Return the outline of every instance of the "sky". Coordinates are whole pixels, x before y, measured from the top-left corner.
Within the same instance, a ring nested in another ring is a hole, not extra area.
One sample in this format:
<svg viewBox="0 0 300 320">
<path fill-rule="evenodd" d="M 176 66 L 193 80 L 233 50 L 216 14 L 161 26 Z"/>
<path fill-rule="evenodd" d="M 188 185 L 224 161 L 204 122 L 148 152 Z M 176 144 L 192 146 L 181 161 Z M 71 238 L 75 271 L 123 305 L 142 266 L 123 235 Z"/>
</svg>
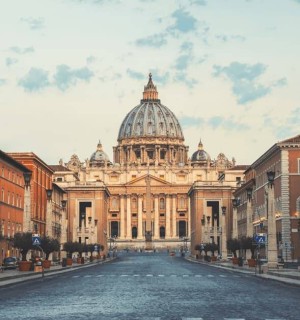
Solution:
<svg viewBox="0 0 300 320">
<path fill-rule="evenodd" d="M 67 163 L 74 153 L 83 161 L 91 156 L 100 140 L 111 161 L 113 146 L 117 145 L 118 132 L 122 122 L 128 112 L 139 104 L 150 72 L 162 103 L 174 112 L 181 125 L 190 157 L 197 150 L 200 139 L 209 155 L 214 159 L 223 152 L 230 161 L 234 156 L 237 164 L 251 164 L 277 142 L 300 134 L 300 62 L 300 0 L 25 0 L 0 0 L 0 149 L 5 152 L 33 152 L 49 165 L 58 164 L 60 159 Z"/>
</svg>

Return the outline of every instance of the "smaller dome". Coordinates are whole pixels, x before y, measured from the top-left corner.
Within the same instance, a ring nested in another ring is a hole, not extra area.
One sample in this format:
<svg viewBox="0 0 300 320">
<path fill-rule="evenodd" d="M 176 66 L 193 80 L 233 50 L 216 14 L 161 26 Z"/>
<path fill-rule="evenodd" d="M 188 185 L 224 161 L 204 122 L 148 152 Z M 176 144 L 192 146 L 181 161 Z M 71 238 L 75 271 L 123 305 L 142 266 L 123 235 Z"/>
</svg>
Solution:
<svg viewBox="0 0 300 320">
<path fill-rule="evenodd" d="M 210 157 L 208 153 L 203 149 L 203 145 L 201 141 L 201 139 L 198 145 L 198 149 L 197 151 L 193 153 L 191 160 L 193 162 L 206 162 L 210 161 Z"/>
<path fill-rule="evenodd" d="M 106 161 L 109 165 L 111 163 L 108 156 L 103 150 L 100 140 L 97 146 L 97 150 L 91 155 L 90 160 L 90 166 L 103 166 L 105 163 Z"/>
</svg>

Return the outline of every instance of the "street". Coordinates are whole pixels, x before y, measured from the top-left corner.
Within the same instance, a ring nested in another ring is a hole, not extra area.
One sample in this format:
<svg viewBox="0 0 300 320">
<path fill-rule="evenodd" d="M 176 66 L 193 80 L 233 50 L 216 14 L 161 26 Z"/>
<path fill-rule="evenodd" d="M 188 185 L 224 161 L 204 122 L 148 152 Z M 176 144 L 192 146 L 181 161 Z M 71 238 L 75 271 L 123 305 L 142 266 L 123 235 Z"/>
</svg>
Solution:
<svg viewBox="0 0 300 320">
<path fill-rule="evenodd" d="M 62 274 L 55 274 L 44 279 L 33 280 L 0 289 L 1 319 L 108 319 L 145 319 L 149 320 L 170 319 L 194 320 L 199 319 L 245 319 L 254 320 L 258 319 L 295 320 L 300 319 L 300 287 L 288 285 L 274 281 L 258 278 L 253 275 L 243 274 L 228 270 L 219 269 L 203 264 L 196 264 L 188 261 L 178 256 L 172 257 L 165 253 L 144 253 L 122 252 L 114 262 L 98 265 Z"/>
</svg>

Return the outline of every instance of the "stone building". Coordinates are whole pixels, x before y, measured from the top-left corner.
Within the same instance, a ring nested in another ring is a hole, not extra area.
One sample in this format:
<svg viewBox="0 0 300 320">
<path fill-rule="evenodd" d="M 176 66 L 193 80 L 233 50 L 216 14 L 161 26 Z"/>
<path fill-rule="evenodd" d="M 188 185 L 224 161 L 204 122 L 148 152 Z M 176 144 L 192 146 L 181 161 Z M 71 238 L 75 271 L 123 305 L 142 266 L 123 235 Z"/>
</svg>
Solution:
<svg viewBox="0 0 300 320">
<path fill-rule="evenodd" d="M 267 238 L 267 244 L 269 239 L 274 238 L 277 253 L 276 256 L 280 256 L 286 261 L 296 260 L 300 258 L 300 150 L 300 135 L 281 141 L 275 144 L 262 155 L 249 167 L 245 173 L 245 182 L 234 194 L 235 198 L 239 200 L 233 215 L 236 215 L 236 223 L 233 224 L 233 230 L 237 230 L 233 237 L 242 239 L 241 238 L 255 234 L 265 234 Z M 267 172 L 274 172 L 274 181 L 272 190 L 269 187 Z M 275 215 L 274 231 L 270 232 L 270 228 L 269 224 L 271 215 Z M 261 252 L 267 256 L 268 252 L 268 246 L 266 246 L 266 250 Z M 272 207 L 267 203 L 272 201 Z M 272 191 L 272 198 L 268 194 Z"/>
<path fill-rule="evenodd" d="M 26 184 L 27 178 L 31 178 L 31 171 L 27 168 L 15 160 L 6 153 L 0 150 L 0 251 L 0 266 L 4 258 L 8 256 L 19 256 L 19 251 L 12 247 L 11 239 L 13 238 L 15 233 L 23 231 L 24 221 L 24 200 L 27 186 Z"/>
<path fill-rule="evenodd" d="M 243 179 L 244 166 L 236 166 L 234 159 L 230 160 L 221 152 L 214 161 L 204 149 L 201 140 L 197 149 L 189 158 L 188 147 L 184 143 L 184 135 L 179 122 L 174 113 L 159 100 L 157 89 L 150 73 L 148 83 L 144 88 L 142 101 L 125 116 L 119 130 L 117 144 L 113 149 L 113 162 L 109 159 L 100 141 L 95 151 L 88 160 L 81 162 L 77 155 L 73 155 L 68 163 L 60 162 L 60 166 L 50 166 L 54 171 L 54 181 L 67 192 L 68 239 L 74 241 L 97 242 L 104 244 L 107 240 L 120 248 L 179 248 L 192 242 L 192 249 L 196 242 L 205 240 L 194 235 L 201 223 L 201 219 L 220 213 L 223 205 L 230 207 L 232 193 Z M 194 206 L 197 201 L 201 201 L 201 205 Z M 190 205 L 189 194 L 192 198 L 192 206 Z M 209 230 L 209 239 L 214 233 Z M 231 221 L 228 215 L 227 221 Z"/>
</svg>

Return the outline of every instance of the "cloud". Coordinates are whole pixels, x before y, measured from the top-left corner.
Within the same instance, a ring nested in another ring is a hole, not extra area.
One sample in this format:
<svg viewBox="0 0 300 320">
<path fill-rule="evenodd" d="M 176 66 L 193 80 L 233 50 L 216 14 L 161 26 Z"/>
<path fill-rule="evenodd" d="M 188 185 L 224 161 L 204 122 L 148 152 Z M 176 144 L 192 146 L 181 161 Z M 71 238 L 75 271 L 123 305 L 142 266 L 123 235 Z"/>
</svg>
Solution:
<svg viewBox="0 0 300 320">
<path fill-rule="evenodd" d="M 282 78 L 280 79 L 275 82 L 274 81 L 273 87 L 279 87 L 286 86 L 287 84 L 287 80 L 286 78 Z"/>
<path fill-rule="evenodd" d="M 45 27 L 44 23 L 45 23 L 43 18 L 39 17 L 40 18 L 33 18 L 29 17 L 31 18 L 21 18 L 21 21 L 27 23 L 30 29 L 33 30 L 39 30 L 44 28 Z"/>
<path fill-rule="evenodd" d="M 205 124 L 205 120 L 201 118 L 192 117 L 188 116 L 181 116 L 183 117 L 179 117 L 179 121 L 183 129 L 191 127 L 199 127 L 204 125 Z"/>
<path fill-rule="evenodd" d="M 31 68 L 27 74 L 21 79 L 19 80 L 18 85 L 24 88 L 25 91 L 32 92 L 36 92 L 50 85 L 48 78 L 48 72 L 42 69 L 35 68 Z"/>
<path fill-rule="evenodd" d="M 195 31 L 196 30 L 196 26 L 197 20 L 191 15 L 186 11 L 183 9 L 179 9 L 174 12 L 173 12 L 172 16 L 175 20 L 175 24 L 167 29 L 172 33 L 177 31 L 181 33 L 187 33 L 191 31 Z"/>
<path fill-rule="evenodd" d="M 67 65 L 63 64 L 56 67 L 56 72 L 54 75 L 54 85 L 56 85 L 61 91 L 65 91 L 66 90 L 71 86 L 73 86 L 77 84 L 77 82 L 81 80 L 87 82 L 94 76 L 94 74 L 89 68 L 85 67 L 77 69 L 72 69 Z"/>
<path fill-rule="evenodd" d="M 17 59 L 9 57 L 7 57 L 5 61 L 6 65 L 6 66 L 10 66 L 17 63 L 19 61 Z"/>
<path fill-rule="evenodd" d="M 145 74 L 135 71 L 131 69 L 127 69 L 127 73 L 129 77 L 137 80 L 144 80 L 145 78 Z"/>
<path fill-rule="evenodd" d="M 195 87 L 193 86 L 199 82 L 195 79 L 191 78 L 188 77 L 187 72 L 183 71 L 181 71 L 176 73 L 174 78 L 175 80 L 176 81 L 184 83 L 187 87 L 191 88 Z"/>
<path fill-rule="evenodd" d="M 35 51 L 33 47 L 31 46 L 32 47 L 21 48 L 17 46 L 14 46 L 9 48 L 10 51 L 15 53 L 17 54 L 21 54 L 21 55 L 34 52 Z"/>
<path fill-rule="evenodd" d="M 223 67 L 215 65 L 214 68 L 214 76 L 218 77 L 219 76 L 224 75 L 232 81 L 232 89 L 237 98 L 238 103 L 243 104 L 256 100 L 270 93 L 271 88 L 258 83 L 256 81 L 266 70 L 266 66 L 259 63 L 253 65 L 238 63 L 240 62 L 232 62 L 228 67 Z"/>
<path fill-rule="evenodd" d="M 180 124 L 181 124 L 183 128 L 196 127 L 201 127 L 208 126 L 214 129 L 217 129 L 222 128 L 227 130 L 244 131 L 249 129 L 250 128 L 248 125 L 235 121 L 231 118 L 226 118 L 219 116 L 214 116 L 207 119 L 202 118 L 198 118 L 187 116 L 182 116 L 184 117 L 179 117 Z"/>
<path fill-rule="evenodd" d="M 147 46 L 154 47 L 158 48 L 166 44 L 167 44 L 166 35 L 167 34 L 161 33 L 160 34 L 156 34 L 143 38 L 137 39 L 135 42 L 136 45 L 141 47 L 143 46 Z"/>
<path fill-rule="evenodd" d="M 238 35 L 230 35 L 220 34 L 215 36 L 217 37 L 215 38 L 222 40 L 223 42 L 227 42 L 232 40 L 241 41 L 241 42 L 245 41 L 246 38 L 244 36 Z"/>
<path fill-rule="evenodd" d="M 191 5 L 196 4 L 194 5 L 206 6 L 207 5 L 207 1 L 205 0 L 192 0 L 191 3 Z"/>
<path fill-rule="evenodd" d="M 6 80 L 2 78 L 0 78 L 0 86 L 4 85 L 5 83 L 6 85 Z"/>
<path fill-rule="evenodd" d="M 92 64 L 96 62 L 97 61 L 96 57 L 92 56 L 90 56 L 86 58 L 87 65 L 88 64 Z"/>
<path fill-rule="evenodd" d="M 154 82 L 154 84 L 158 83 L 156 84 L 164 85 L 168 82 L 169 78 L 170 77 L 169 72 L 163 73 L 165 74 L 160 74 L 160 72 L 156 69 L 152 69 L 150 70 L 152 74 L 152 78 Z"/>
</svg>

